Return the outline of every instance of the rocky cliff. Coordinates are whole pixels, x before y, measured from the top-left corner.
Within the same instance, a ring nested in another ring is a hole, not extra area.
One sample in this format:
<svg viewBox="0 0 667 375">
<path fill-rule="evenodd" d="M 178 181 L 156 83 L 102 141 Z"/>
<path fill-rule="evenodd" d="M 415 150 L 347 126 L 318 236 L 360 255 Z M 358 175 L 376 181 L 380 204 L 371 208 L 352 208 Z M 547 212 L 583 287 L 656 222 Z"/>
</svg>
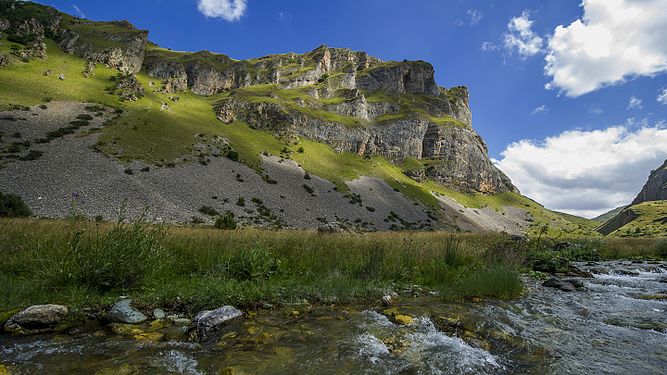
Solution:
<svg viewBox="0 0 667 375">
<path fill-rule="evenodd" d="M 648 180 L 632 203 L 633 204 L 637 204 L 642 202 L 663 200 L 667 200 L 667 159 L 663 164 L 655 170 L 650 173 Z"/>
<path fill-rule="evenodd" d="M 322 46 L 305 54 L 287 53 L 240 61 L 224 55 L 203 51 L 193 53 L 177 52 L 148 43 L 146 31 L 138 30 L 126 21 L 112 22 L 95 22 L 76 18 L 59 12 L 52 8 L 18 1 L 2 1 L 0 7 L 0 27 L 10 40 L 34 43 L 37 50 L 45 51 L 44 38 L 54 39 L 63 50 L 120 70 L 125 75 L 132 75 L 142 70 L 151 77 L 161 80 L 160 91 L 171 94 L 187 90 L 198 95 L 222 97 L 213 105 L 217 116 L 226 126 L 233 126 L 238 121 L 288 139 L 300 137 L 328 144 L 338 152 L 350 152 L 369 157 L 382 156 L 399 165 L 409 158 L 421 162 L 406 173 L 417 181 L 430 179 L 459 190 L 489 193 L 516 191 L 510 180 L 492 164 L 488 157 L 486 145 L 472 127 L 472 117 L 468 102 L 468 92 L 465 87 L 443 88 L 436 85 L 433 65 L 422 61 L 383 61 L 364 52 Z M 138 88 L 125 98 L 135 99 L 144 89 Z M 127 82 L 137 82 L 128 76 Z"/>
<path fill-rule="evenodd" d="M 65 51 L 77 54 L 92 61 L 102 63 L 117 69 L 126 74 L 131 74 L 139 72 L 143 62 L 148 32 L 137 29 L 127 21 L 99 22 L 84 20 L 62 13 L 53 8 L 28 2 L 9 0 L 1 0 L 0 5 L 0 37 L 5 37 L 10 40 L 26 45 L 26 50 L 17 52 L 24 58 L 35 57 L 43 57 L 46 50 L 43 40 L 49 38 L 57 42 Z"/>
</svg>

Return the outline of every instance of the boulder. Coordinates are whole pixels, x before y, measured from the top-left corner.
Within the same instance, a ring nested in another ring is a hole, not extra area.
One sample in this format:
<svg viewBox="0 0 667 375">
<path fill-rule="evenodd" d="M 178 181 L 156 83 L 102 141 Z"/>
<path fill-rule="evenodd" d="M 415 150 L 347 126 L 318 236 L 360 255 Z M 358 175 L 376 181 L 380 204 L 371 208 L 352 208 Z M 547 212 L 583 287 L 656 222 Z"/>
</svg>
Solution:
<svg viewBox="0 0 667 375">
<path fill-rule="evenodd" d="M 558 289 L 562 291 L 571 292 L 576 290 L 574 286 L 570 283 L 556 278 L 550 278 L 542 284 L 543 286 Z"/>
<path fill-rule="evenodd" d="M 163 309 L 157 308 L 153 310 L 153 314 L 152 314 L 155 319 L 164 319 L 166 316 L 166 314 Z"/>
<path fill-rule="evenodd" d="M 224 306 L 213 310 L 208 310 L 202 311 L 195 316 L 194 323 L 197 337 L 202 340 L 205 339 L 217 331 L 228 322 L 242 316 L 243 312 L 231 306 Z"/>
<path fill-rule="evenodd" d="M 147 316 L 142 313 L 131 306 L 132 300 L 130 299 L 123 299 L 112 306 L 108 314 L 108 316 L 112 321 L 120 323 L 129 324 L 140 324 L 144 322 L 148 319 Z"/>
<path fill-rule="evenodd" d="M 7 332 L 16 333 L 36 333 L 48 331 L 53 328 L 67 316 L 69 311 L 66 306 L 49 304 L 47 305 L 37 305 L 31 306 L 11 317 L 5 324 L 4 328 Z"/>
</svg>

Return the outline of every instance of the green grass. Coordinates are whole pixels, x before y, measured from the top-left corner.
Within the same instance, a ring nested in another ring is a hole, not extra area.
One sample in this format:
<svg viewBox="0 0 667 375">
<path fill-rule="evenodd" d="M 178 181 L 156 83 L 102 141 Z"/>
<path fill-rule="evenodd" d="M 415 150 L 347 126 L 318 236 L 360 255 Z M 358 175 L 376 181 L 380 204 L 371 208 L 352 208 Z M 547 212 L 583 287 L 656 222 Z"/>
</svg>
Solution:
<svg viewBox="0 0 667 375">
<path fill-rule="evenodd" d="M 445 233 L 390 233 L 358 235 L 329 235 L 300 231 L 220 230 L 216 229 L 148 226 L 138 222 L 131 224 L 110 224 L 75 221 L 0 219 L 0 253 L 4 254 L 0 268 L 0 311 L 38 303 L 62 303 L 75 306 L 92 305 L 113 301 L 118 295 L 129 295 L 145 304 L 168 304 L 181 303 L 196 309 L 230 303 L 246 307 L 265 302 L 281 304 L 305 298 L 315 304 L 335 300 L 341 303 L 358 303 L 375 302 L 388 290 L 399 290 L 417 285 L 438 292 L 448 300 L 476 296 L 494 298 L 510 298 L 518 296 L 522 289 L 518 276 L 521 266 L 511 257 L 504 259 L 490 257 L 488 251 L 505 238 L 498 235 L 460 235 L 455 237 Z M 484 283 L 485 275 L 494 275 Z"/>
<path fill-rule="evenodd" d="M 633 205 L 629 209 L 639 215 L 636 219 L 613 232 L 609 236 L 622 237 L 667 237 L 667 201 L 651 201 Z"/>
</svg>

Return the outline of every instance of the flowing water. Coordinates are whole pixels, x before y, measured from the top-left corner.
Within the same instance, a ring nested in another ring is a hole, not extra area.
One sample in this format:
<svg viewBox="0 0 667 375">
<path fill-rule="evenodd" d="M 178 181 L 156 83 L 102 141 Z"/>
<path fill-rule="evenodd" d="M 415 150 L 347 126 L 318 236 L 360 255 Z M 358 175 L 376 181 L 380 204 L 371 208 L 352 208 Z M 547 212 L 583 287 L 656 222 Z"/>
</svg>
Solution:
<svg viewBox="0 0 667 375">
<path fill-rule="evenodd" d="M 102 327 L 92 325 L 67 335 L 22 337 L 0 336 L 0 361 L 14 374 L 225 374 L 531 374 L 667 374 L 667 301 L 662 299 L 667 292 L 667 263 L 600 262 L 579 265 L 595 274 L 593 279 L 584 279 L 584 288 L 573 293 L 540 286 L 536 281 L 526 280 L 528 291 L 525 297 L 514 301 L 481 303 L 445 304 L 430 299 L 406 301 L 389 310 L 318 308 L 296 314 L 290 311 L 261 311 L 226 327 L 219 335 L 205 343 L 194 343 L 176 339 L 153 341 L 112 334 Z M 416 317 L 411 325 L 402 325 L 387 317 L 399 313 Z"/>
</svg>

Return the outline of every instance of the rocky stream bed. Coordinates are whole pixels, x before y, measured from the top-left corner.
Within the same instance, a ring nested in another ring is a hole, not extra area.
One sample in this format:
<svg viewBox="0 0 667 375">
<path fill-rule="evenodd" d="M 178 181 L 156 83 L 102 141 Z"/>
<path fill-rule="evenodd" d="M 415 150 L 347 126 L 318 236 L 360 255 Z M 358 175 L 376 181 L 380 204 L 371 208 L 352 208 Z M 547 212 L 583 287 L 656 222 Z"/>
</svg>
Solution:
<svg viewBox="0 0 667 375">
<path fill-rule="evenodd" d="M 0 374 L 112 374 L 342 374 L 353 373 L 376 374 L 630 374 L 665 374 L 667 366 L 667 262 L 616 261 L 578 264 L 578 268 L 592 273 L 593 278 L 576 278 L 566 282 L 573 287 L 543 286 L 541 281 L 526 278 L 527 294 L 515 301 L 443 303 L 433 299 L 400 299 L 394 306 L 363 309 L 298 305 L 289 308 L 247 312 L 220 325 L 221 329 L 208 331 L 215 318 L 210 314 L 187 318 L 160 311 L 148 313 L 151 317 L 141 324 L 105 324 L 91 321 L 64 334 L 0 335 Z M 236 310 L 228 309 L 223 312 L 233 318 Z"/>
</svg>

